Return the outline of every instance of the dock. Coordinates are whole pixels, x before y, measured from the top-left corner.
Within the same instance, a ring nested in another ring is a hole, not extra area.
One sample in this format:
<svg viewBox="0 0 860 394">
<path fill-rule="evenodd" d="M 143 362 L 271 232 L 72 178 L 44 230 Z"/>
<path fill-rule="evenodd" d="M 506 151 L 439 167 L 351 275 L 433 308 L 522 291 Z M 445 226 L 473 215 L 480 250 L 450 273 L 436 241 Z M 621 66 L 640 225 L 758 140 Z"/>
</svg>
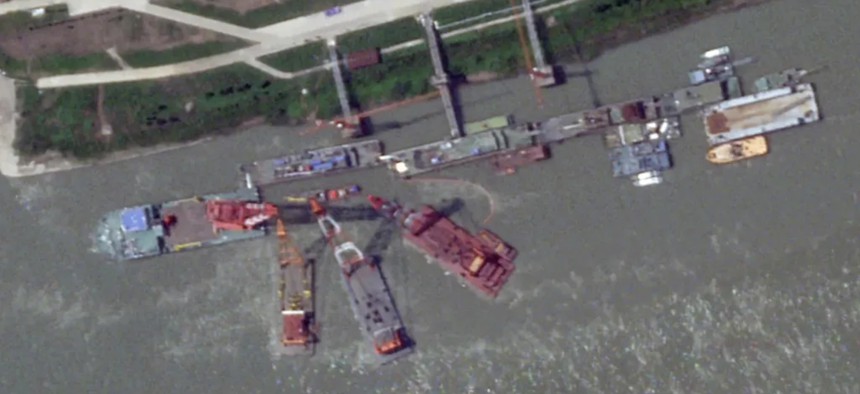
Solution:
<svg viewBox="0 0 860 394">
<path fill-rule="evenodd" d="M 532 70 L 530 70 L 530 74 L 535 83 L 539 87 L 549 87 L 557 84 L 557 80 L 552 66 L 547 64 L 544 55 L 534 18 L 534 14 L 530 0 L 522 0 L 522 4 L 523 12 L 531 47 L 535 62 Z"/>
<path fill-rule="evenodd" d="M 775 131 L 818 121 L 820 116 L 814 90 L 811 84 L 801 84 L 794 86 L 771 90 L 722 102 L 706 109 L 704 119 L 706 133 L 710 146 L 731 141 L 768 133 Z"/>
<path fill-rule="evenodd" d="M 327 43 L 330 58 L 330 62 L 334 78 L 339 101 L 341 108 L 343 120 L 336 122 L 336 126 L 343 130 L 343 136 L 347 138 L 354 138 L 363 135 L 362 127 L 359 117 L 353 115 L 343 74 L 340 63 L 340 59 L 336 47 L 336 41 L 332 38 Z"/>
<path fill-rule="evenodd" d="M 445 113 L 449 123 L 450 131 L 450 135 L 454 138 L 463 136 L 457 111 L 454 105 L 453 96 L 451 90 L 451 82 L 443 64 L 442 57 L 440 39 L 435 22 L 429 14 L 420 14 L 419 21 L 425 29 L 426 37 L 434 69 L 435 75 L 431 76 L 431 84 L 438 89 L 443 103 Z"/>
</svg>

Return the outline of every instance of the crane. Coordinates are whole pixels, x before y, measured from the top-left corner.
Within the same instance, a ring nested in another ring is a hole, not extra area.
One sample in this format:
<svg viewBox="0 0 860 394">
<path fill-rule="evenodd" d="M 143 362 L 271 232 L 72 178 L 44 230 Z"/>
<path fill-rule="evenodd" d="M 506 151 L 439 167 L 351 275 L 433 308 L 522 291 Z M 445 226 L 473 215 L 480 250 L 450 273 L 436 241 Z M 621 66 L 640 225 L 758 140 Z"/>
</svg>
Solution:
<svg viewBox="0 0 860 394">
<path fill-rule="evenodd" d="M 279 294 L 283 328 L 281 342 L 286 348 L 296 348 L 301 350 L 312 351 L 312 346 L 316 341 L 316 336 L 311 328 L 314 320 L 313 305 L 312 279 L 313 269 L 306 261 L 286 229 L 283 220 L 278 219 L 276 231 L 279 245 L 278 256 L 280 268 L 280 277 Z"/>
<path fill-rule="evenodd" d="M 316 217 L 321 230 L 332 248 L 341 270 L 341 276 L 345 289 L 351 298 L 350 302 L 354 315 L 364 334 L 370 342 L 377 358 L 380 362 L 385 363 L 411 353 L 411 341 L 408 337 L 389 289 L 376 262 L 372 259 L 365 256 L 363 251 L 356 246 L 342 230 L 340 224 L 331 217 L 323 206 L 315 199 L 310 199 L 311 212 Z"/>
</svg>

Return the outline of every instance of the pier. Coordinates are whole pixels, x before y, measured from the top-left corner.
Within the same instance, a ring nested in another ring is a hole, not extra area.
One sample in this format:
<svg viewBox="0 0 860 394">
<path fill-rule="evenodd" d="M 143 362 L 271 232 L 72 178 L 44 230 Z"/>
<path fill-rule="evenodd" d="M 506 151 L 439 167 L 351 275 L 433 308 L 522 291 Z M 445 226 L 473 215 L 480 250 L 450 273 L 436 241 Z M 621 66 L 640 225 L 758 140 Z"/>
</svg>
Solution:
<svg viewBox="0 0 860 394">
<path fill-rule="evenodd" d="M 445 113 L 449 123 L 450 131 L 450 135 L 455 138 L 463 136 L 461 126 L 452 95 L 450 79 L 445 69 L 442 59 L 440 40 L 436 27 L 435 22 L 429 14 L 421 14 L 418 19 L 424 27 L 430 52 L 435 74 L 431 78 L 431 84 L 438 89 L 443 103 Z"/>
<path fill-rule="evenodd" d="M 360 118 L 352 114 L 352 110 L 350 104 L 338 53 L 336 47 L 336 41 L 332 38 L 327 43 L 331 64 L 339 101 L 342 110 L 343 120 L 335 122 L 335 125 L 343 130 L 344 137 L 353 138 L 363 135 Z"/>
<path fill-rule="evenodd" d="M 531 0 L 522 0 L 522 6 L 528 34 L 535 62 L 532 70 L 529 70 L 531 76 L 537 86 L 542 87 L 548 87 L 558 84 L 552 66 L 547 64 L 545 59 L 537 29 L 535 22 L 534 13 L 531 4 Z"/>
</svg>

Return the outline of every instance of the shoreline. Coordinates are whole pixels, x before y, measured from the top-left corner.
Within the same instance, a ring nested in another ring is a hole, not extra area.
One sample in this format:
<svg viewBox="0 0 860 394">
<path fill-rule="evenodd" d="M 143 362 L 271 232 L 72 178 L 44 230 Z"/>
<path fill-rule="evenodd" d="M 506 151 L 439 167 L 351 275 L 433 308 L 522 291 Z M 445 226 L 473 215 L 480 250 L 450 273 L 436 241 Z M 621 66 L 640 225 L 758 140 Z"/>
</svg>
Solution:
<svg viewBox="0 0 860 394">
<path fill-rule="evenodd" d="M 51 151 L 33 158 L 24 158 L 19 155 L 14 145 L 19 117 L 16 104 L 14 81 L 5 77 L 0 78 L 0 93 L 0 172 L 4 177 L 15 178 L 26 177 L 114 163 L 178 149 L 210 141 L 217 136 L 209 136 L 187 142 L 164 144 L 148 147 L 139 147 L 112 152 L 99 159 L 82 161 L 77 159 L 64 157 L 57 152 Z M 701 14 L 668 29 L 673 30 L 720 14 L 736 12 L 745 8 L 768 2 L 770 0 L 743 0 L 737 3 L 717 7 L 710 12 Z M 592 61 L 601 56 L 605 50 L 637 42 L 646 38 L 666 33 L 667 30 L 658 29 L 641 35 L 633 34 L 633 40 L 618 39 L 614 34 L 604 38 L 602 48 L 594 58 L 582 59 L 578 62 L 559 62 L 559 64 L 573 64 Z M 477 85 L 515 78 L 517 75 L 507 75 L 486 71 L 477 74 L 478 78 L 463 85 Z M 244 124 L 235 128 L 229 135 L 249 128 Z M 252 122 L 254 127 L 261 124 L 253 119 L 244 123 Z M 12 114 L 9 114 L 9 106 L 5 103 L 11 103 Z M 617 29 L 622 33 L 630 27 Z M 11 83 L 11 92 L 7 89 Z M 12 97 L 6 101 L 3 97 Z"/>
<path fill-rule="evenodd" d="M 138 158 L 191 146 L 210 141 L 215 137 L 211 136 L 188 142 L 172 144 L 163 144 L 150 147 L 139 147 L 110 153 L 101 159 L 90 161 L 81 161 L 64 157 L 56 152 L 49 152 L 34 158 L 24 158 L 19 155 L 14 145 L 17 133 L 19 116 L 17 109 L 15 80 L 0 76 L 0 174 L 8 178 L 21 178 L 102 165 Z"/>
</svg>

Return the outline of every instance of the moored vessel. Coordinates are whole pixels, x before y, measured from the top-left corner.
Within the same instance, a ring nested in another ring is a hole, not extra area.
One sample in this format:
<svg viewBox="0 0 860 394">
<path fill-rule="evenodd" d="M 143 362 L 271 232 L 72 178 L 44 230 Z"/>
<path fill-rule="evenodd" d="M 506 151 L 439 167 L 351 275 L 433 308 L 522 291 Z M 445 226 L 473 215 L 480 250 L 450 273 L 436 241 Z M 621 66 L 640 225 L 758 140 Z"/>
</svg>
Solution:
<svg viewBox="0 0 860 394">
<path fill-rule="evenodd" d="M 711 147 L 708 151 L 706 157 L 709 162 L 716 164 L 727 164 L 768 154 L 768 144 L 765 136 L 760 135 L 752 137 L 721 144 Z"/>
<path fill-rule="evenodd" d="M 263 203 L 257 189 L 252 187 L 229 193 L 213 194 L 155 204 L 143 205 L 125 208 L 107 213 L 98 224 L 98 249 L 118 260 L 130 260 L 156 256 L 196 248 L 261 237 L 267 235 L 267 221 L 277 214 L 276 207 Z"/>
<path fill-rule="evenodd" d="M 437 261 L 442 268 L 461 277 L 473 289 L 483 296 L 495 298 L 515 270 L 513 262 L 517 256 L 517 251 L 495 234 L 487 230 L 482 230 L 476 237 L 431 207 L 425 205 L 418 211 L 404 209 L 397 204 L 373 195 L 367 197 L 371 204 L 382 216 L 396 221 L 403 229 L 404 239 Z"/>
</svg>

